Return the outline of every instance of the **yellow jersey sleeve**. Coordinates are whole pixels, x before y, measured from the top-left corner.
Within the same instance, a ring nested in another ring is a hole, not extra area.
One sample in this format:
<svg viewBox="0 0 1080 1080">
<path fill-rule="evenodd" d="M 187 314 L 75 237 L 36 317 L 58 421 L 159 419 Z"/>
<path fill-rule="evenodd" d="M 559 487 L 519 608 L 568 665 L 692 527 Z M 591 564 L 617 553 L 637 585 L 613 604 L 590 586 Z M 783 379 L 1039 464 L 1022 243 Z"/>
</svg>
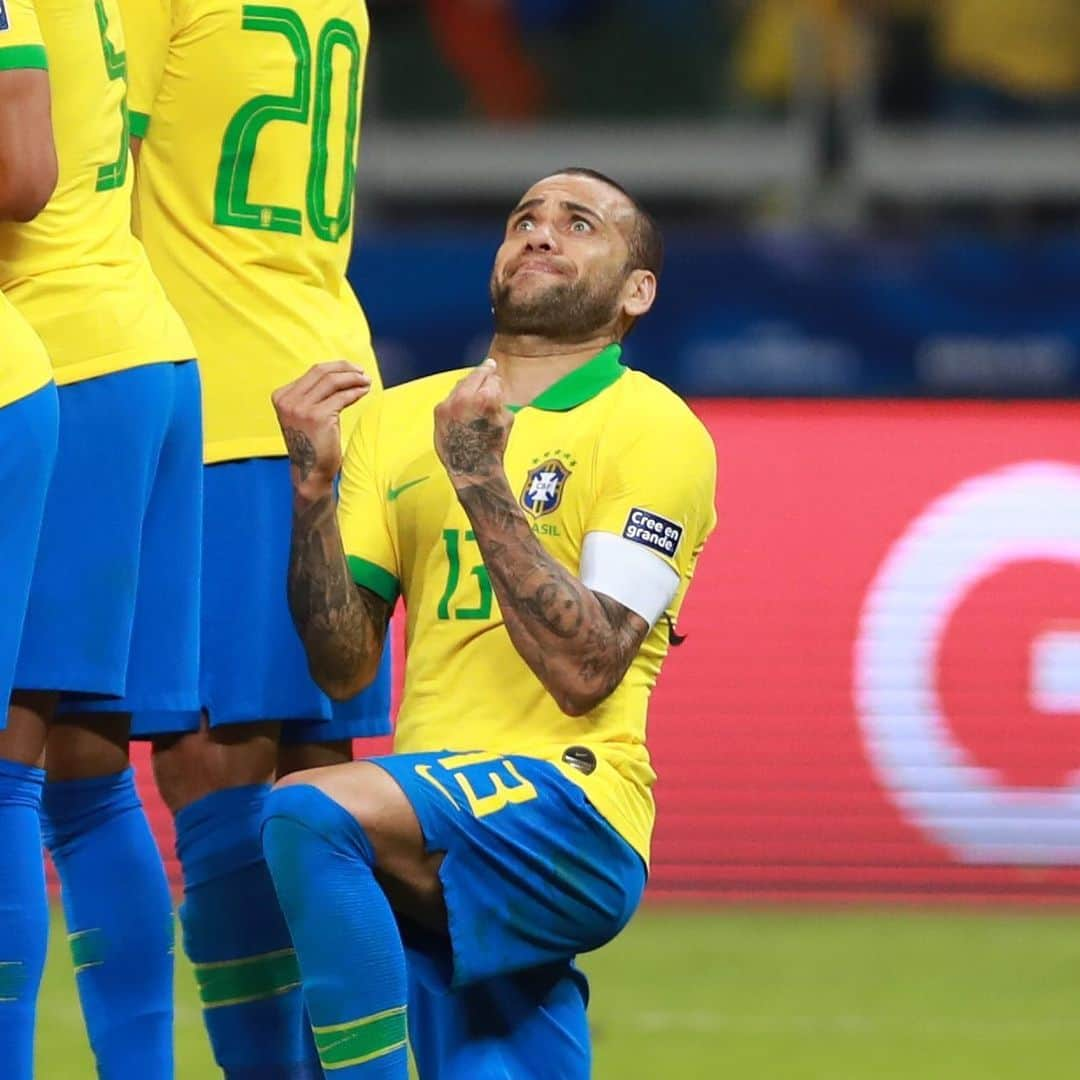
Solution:
<svg viewBox="0 0 1080 1080">
<path fill-rule="evenodd" d="M 388 517 L 388 504 L 376 458 L 376 448 L 379 444 L 383 393 L 369 394 L 357 409 L 357 423 L 348 446 L 340 481 L 338 518 L 344 549 L 354 581 L 376 593 L 392 605 L 400 592 L 401 571 Z"/>
<path fill-rule="evenodd" d="M 47 69 L 46 51 L 35 9 L 32 0 L 0 0 L 0 70 L 33 69 Z"/>
<path fill-rule="evenodd" d="M 685 586 L 692 573 L 697 554 L 716 525 L 715 497 L 717 468 L 715 448 L 707 431 L 681 402 L 659 421 L 652 416 L 640 424 L 627 424 L 612 446 L 605 437 L 595 501 L 586 519 L 585 532 L 609 532 L 648 549 L 676 571 Z"/>
<path fill-rule="evenodd" d="M 172 27 L 173 5 L 172 0 L 118 0 L 127 42 L 127 85 L 131 135 L 140 138 L 145 137 L 168 55 Z"/>
</svg>

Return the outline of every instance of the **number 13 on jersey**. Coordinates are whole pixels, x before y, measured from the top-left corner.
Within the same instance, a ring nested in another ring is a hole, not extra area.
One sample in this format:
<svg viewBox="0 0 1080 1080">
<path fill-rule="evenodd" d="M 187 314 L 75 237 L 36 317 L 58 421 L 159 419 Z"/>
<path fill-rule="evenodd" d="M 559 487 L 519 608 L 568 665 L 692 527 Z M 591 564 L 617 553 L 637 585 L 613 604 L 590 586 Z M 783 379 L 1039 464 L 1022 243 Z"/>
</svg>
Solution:
<svg viewBox="0 0 1080 1080">
<path fill-rule="evenodd" d="M 261 94 L 248 100 L 233 116 L 226 129 L 215 183 L 214 222 L 218 225 L 299 235 L 303 227 L 303 211 L 298 207 L 253 203 L 248 196 L 257 143 L 265 127 L 275 121 L 310 126 L 310 152 L 305 198 L 309 226 L 318 238 L 335 244 L 348 231 L 351 220 L 356 169 L 361 48 L 355 27 L 341 19 L 331 19 L 323 26 L 314 49 L 301 16 L 291 8 L 265 5 L 244 5 L 242 30 L 284 36 L 294 57 L 293 84 L 289 93 Z M 337 49 L 343 50 L 348 61 L 347 94 L 343 130 L 333 134 L 340 142 L 343 165 L 342 185 L 335 204 L 329 208 L 326 189 L 330 150 L 334 55 Z"/>
</svg>

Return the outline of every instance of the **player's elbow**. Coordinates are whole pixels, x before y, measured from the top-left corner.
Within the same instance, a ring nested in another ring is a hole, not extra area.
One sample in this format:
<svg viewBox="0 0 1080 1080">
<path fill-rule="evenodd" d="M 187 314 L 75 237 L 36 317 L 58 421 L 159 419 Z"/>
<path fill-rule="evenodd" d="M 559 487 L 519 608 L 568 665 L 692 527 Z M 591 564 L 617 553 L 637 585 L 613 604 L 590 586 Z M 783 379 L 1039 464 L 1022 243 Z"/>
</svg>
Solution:
<svg viewBox="0 0 1080 1080">
<path fill-rule="evenodd" d="M 315 684 L 334 702 L 343 702 L 351 700 L 373 683 L 377 674 L 378 666 L 368 664 L 349 670 L 343 670 L 339 667 L 331 669 L 309 661 L 309 670 Z"/>
<path fill-rule="evenodd" d="M 556 701 L 561 711 L 566 715 L 574 718 L 578 718 L 587 715 L 597 704 L 587 698 L 566 694 L 556 695 Z"/>
<path fill-rule="evenodd" d="M 598 707 L 611 692 L 609 688 L 590 685 L 581 680 L 575 679 L 563 681 L 549 689 L 562 712 L 568 716 L 575 718 L 583 717 Z"/>
<path fill-rule="evenodd" d="M 326 685 L 322 688 L 327 697 L 333 702 L 342 703 L 350 701 L 366 688 L 366 684 L 357 684 L 335 683 Z"/>
<path fill-rule="evenodd" d="M 56 157 L 52 154 L 42 154 L 40 160 L 32 164 L 23 164 L 13 169 L 0 169 L 0 219 L 24 223 L 33 220 L 47 205 L 56 187 L 58 176 Z"/>
<path fill-rule="evenodd" d="M 312 669 L 311 673 L 313 679 L 326 696 L 335 702 L 344 702 L 350 700 L 365 689 L 370 683 L 355 677 L 350 679 L 330 678 Z"/>
<path fill-rule="evenodd" d="M 625 666 L 616 666 L 616 658 L 605 657 L 598 661 L 583 663 L 581 657 L 568 657 L 563 662 L 554 664 L 549 661 L 545 671 L 545 685 L 564 714 L 577 719 L 593 712 L 611 695 L 621 682 L 625 674 Z"/>
</svg>

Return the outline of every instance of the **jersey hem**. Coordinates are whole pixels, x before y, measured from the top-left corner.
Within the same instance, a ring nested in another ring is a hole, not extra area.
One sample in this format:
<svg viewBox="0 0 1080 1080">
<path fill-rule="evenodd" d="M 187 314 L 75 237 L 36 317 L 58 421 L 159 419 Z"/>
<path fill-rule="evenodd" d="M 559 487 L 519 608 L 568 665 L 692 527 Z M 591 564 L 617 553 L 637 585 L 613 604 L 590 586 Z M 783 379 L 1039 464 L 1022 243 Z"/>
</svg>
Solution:
<svg viewBox="0 0 1080 1080">
<path fill-rule="evenodd" d="M 278 435 L 272 436 L 256 436 L 219 440 L 207 440 L 204 445 L 204 464 L 208 465 L 252 458 L 278 458 L 287 456 L 282 437 Z"/>
<path fill-rule="evenodd" d="M 0 390 L 0 409 L 20 402 L 34 394 L 50 384 L 53 380 L 52 372 L 47 369 L 39 374 L 39 378 L 19 381 L 15 387 Z"/>
<path fill-rule="evenodd" d="M 137 368 L 157 364 L 174 364 L 190 362 L 194 354 L 189 351 L 174 356 L 156 357 L 147 357 L 143 354 L 137 355 L 121 354 L 121 358 L 113 357 L 97 358 L 91 361 L 72 364 L 62 364 L 53 369 L 53 377 L 58 387 L 62 387 Z"/>
<path fill-rule="evenodd" d="M 548 758 L 549 763 L 555 766 L 563 777 L 582 790 L 591 806 L 632 849 L 642 858 L 647 870 L 650 868 L 650 835 L 640 836 L 637 829 L 627 828 L 623 815 L 612 811 L 612 807 L 604 805 L 610 802 L 595 789 L 595 785 L 589 785 L 585 776 L 575 768 Z"/>
</svg>

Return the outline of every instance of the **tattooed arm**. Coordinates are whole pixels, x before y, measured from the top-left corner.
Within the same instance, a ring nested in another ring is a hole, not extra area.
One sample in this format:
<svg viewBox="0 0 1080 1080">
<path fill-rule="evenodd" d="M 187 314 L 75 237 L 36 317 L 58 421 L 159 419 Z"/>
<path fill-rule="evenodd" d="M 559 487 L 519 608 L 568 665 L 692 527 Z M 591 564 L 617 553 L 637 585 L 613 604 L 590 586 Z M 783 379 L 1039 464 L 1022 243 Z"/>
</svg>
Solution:
<svg viewBox="0 0 1080 1080">
<path fill-rule="evenodd" d="M 436 411 L 436 447 L 470 521 L 514 646 L 566 714 L 579 717 L 593 709 L 620 684 L 649 630 L 647 622 L 611 598 L 592 591 L 541 547 L 514 496 L 501 463 L 514 417 L 503 407 L 502 389 L 493 365 L 468 376 Z"/>
<path fill-rule="evenodd" d="M 310 672 L 316 683 L 334 700 L 347 700 L 372 683 L 377 675 L 390 614 L 390 605 L 382 598 L 353 582 L 343 549 L 336 514 L 336 499 L 332 490 L 312 500 L 295 493 L 288 579 L 288 596 L 291 615 L 307 655 Z"/>
<path fill-rule="evenodd" d="M 288 597 L 292 618 L 305 647 L 310 671 L 317 684 L 334 700 L 347 700 L 372 682 L 377 674 L 391 608 L 384 599 L 352 582 L 340 535 L 333 484 L 341 463 L 340 411 L 366 394 L 371 381 L 349 363 L 339 362 L 317 366 L 293 383 L 272 395 L 291 464 L 294 498 L 291 547 L 288 575 Z"/>
<path fill-rule="evenodd" d="M 469 517 L 509 633 L 517 650 L 566 714 L 578 716 L 590 711 L 614 691 L 625 675 L 649 629 L 646 621 L 613 599 L 588 589 L 576 576 L 543 549 L 516 501 L 501 467 L 488 473 L 476 473 L 462 477 L 457 495 Z"/>
</svg>

